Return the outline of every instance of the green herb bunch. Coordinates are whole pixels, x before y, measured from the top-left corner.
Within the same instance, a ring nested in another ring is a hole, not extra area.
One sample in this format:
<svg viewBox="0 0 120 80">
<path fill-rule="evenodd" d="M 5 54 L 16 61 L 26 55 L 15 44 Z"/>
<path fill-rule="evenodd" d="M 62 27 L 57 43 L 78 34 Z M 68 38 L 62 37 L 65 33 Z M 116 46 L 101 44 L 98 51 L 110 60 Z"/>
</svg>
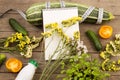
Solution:
<svg viewBox="0 0 120 80">
<path fill-rule="evenodd" d="M 62 61 L 61 65 L 62 63 L 61 69 L 62 67 L 61 74 L 65 74 L 65 78 L 64 76 L 62 80 L 102 80 L 107 77 L 110 76 L 109 74 L 102 71 L 101 69 L 101 65 L 99 61 L 95 59 L 94 60 L 90 60 L 90 55 L 88 54 L 81 54 L 81 56 L 76 55 L 72 57 L 69 59 Z"/>
</svg>

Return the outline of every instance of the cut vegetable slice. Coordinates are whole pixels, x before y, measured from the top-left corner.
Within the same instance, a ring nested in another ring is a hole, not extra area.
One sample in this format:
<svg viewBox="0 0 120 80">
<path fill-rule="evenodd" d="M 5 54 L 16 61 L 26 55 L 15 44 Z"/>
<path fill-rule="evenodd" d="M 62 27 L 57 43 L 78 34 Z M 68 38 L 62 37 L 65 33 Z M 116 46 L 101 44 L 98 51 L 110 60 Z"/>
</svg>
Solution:
<svg viewBox="0 0 120 80">
<path fill-rule="evenodd" d="M 99 35 L 103 38 L 110 38 L 112 35 L 113 30 L 111 26 L 105 25 L 104 25 L 100 27 L 99 31 Z"/>
<path fill-rule="evenodd" d="M 6 64 L 6 68 L 12 72 L 16 72 L 20 71 L 20 70 L 22 67 L 22 62 L 19 60 L 15 58 L 11 58 L 7 60 L 5 66 Z"/>
</svg>

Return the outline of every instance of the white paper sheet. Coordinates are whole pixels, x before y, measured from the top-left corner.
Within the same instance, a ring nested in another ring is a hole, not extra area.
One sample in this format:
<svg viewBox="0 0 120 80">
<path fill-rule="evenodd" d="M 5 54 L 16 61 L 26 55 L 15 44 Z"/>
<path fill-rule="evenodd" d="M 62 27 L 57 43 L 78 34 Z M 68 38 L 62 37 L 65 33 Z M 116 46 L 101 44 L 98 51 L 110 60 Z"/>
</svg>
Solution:
<svg viewBox="0 0 120 80">
<path fill-rule="evenodd" d="M 45 25 L 48 24 L 56 22 L 60 25 L 62 24 L 60 23 L 64 20 L 66 20 L 72 17 L 78 16 L 78 9 L 75 7 L 71 7 L 73 8 L 59 8 L 55 9 L 57 8 L 53 9 L 43 9 L 43 22 L 44 32 L 48 31 L 45 29 Z M 55 35 L 51 37 L 45 39 L 45 60 L 48 60 L 52 54 L 53 54 L 58 44 L 61 39 L 60 37 L 59 39 L 59 37 Z M 66 34 L 70 37 L 73 37 L 73 32 L 78 31 L 79 31 L 79 23 L 75 23 L 77 24 L 73 25 L 66 30 L 64 30 Z M 55 59 L 54 60 L 56 59 L 58 54 L 57 54 L 51 59 Z M 48 45 L 49 43 L 49 47 Z"/>
</svg>

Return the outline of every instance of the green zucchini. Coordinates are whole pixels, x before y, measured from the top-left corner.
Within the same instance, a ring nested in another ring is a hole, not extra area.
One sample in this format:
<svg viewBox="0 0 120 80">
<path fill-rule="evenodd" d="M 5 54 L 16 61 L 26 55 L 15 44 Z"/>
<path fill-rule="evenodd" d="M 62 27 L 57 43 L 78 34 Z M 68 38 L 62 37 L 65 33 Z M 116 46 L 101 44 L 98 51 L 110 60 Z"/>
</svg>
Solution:
<svg viewBox="0 0 120 80">
<path fill-rule="evenodd" d="M 13 18 L 10 18 L 9 21 L 9 23 L 14 30 L 18 32 L 24 34 L 22 35 L 27 35 L 28 33 L 24 27 L 20 25 L 20 23 Z"/>
<path fill-rule="evenodd" d="M 103 50 L 102 49 L 102 45 L 98 37 L 95 33 L 96 32 L 91 31 L 93 30 L 90 30 L 86 31 L 87 36 L 88 36 L 94 45 L 97 51 Z"/>
<path fill-rule="evenodd" d="M 42 23 L 42 9 L 45 9 L 45 4 L 37 3 L 32 5 L 26 10 L 26 15 L 27 21 L 33 24 L 34 25 L 41 25 Z M 65 3 L 66 7 L 78 7 L 78 12 L 80 18 L 85 12 L 88 8 L 88 6 L 83 5 L 75 3 L 66 3 L 66 5 Z M 96 23 L 98 16 L 98 8 L 95 8 L 92 12 L 87 18 L 84 22 L 91 23 Z M 106 21 L 113 19 L 114 19 L 114 17 L 110 12 L 104 11 L 103 16 L 102 22 L 103 20 L 103 22 Z M 60 3 L 51 3 L 51 8 L 60 8 Z"/>
<path fill-rule="evenodd" d="M 5 54 L 1 54 L 0 52 L 0 67 L 2 64 L 6 59 L 6 55 Z"/>
</svg>

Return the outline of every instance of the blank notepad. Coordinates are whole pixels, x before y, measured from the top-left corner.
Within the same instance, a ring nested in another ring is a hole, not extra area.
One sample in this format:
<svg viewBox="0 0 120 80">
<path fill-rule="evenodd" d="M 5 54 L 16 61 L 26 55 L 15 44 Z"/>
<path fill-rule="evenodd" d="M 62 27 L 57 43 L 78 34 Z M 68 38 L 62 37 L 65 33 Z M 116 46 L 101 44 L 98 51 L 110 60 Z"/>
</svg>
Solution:
<svg viewBox="0 0 120 80">
<path fill-rule="evenodd" d="M 48 9 L 43 9 L 43 22 L 44 32 L 48 31 L 47 30 L 45 27 L 46 24 L 48 24 L 56 22 L 61 26 L 61 22 L 64 20 L 66 20 L 73 17 L 78 16 L 78 9 L 75 7 L 71 7 L 73 8 L 62 8 Z M 62 39 L 56 35 L 54 35 L 50 37 L 45 39 L 45 60 L 48 60 L 50 57 L 54 52 L 56 48 L 59 43 L 59 41 Z M 67 28 L 64 29 L 63 27 L 63 31 L 65 31 L 65 32 L 69 37 L 73 37 L 73 33 L 76 31 L 79 31 L 79 23 L 77 23 L 75 24 L 70 27 L 66 29 Z M 55 54 L 53 58 L 51 59 L 55 60 L 56 59 L 58 54 Z"/>
</svg>

